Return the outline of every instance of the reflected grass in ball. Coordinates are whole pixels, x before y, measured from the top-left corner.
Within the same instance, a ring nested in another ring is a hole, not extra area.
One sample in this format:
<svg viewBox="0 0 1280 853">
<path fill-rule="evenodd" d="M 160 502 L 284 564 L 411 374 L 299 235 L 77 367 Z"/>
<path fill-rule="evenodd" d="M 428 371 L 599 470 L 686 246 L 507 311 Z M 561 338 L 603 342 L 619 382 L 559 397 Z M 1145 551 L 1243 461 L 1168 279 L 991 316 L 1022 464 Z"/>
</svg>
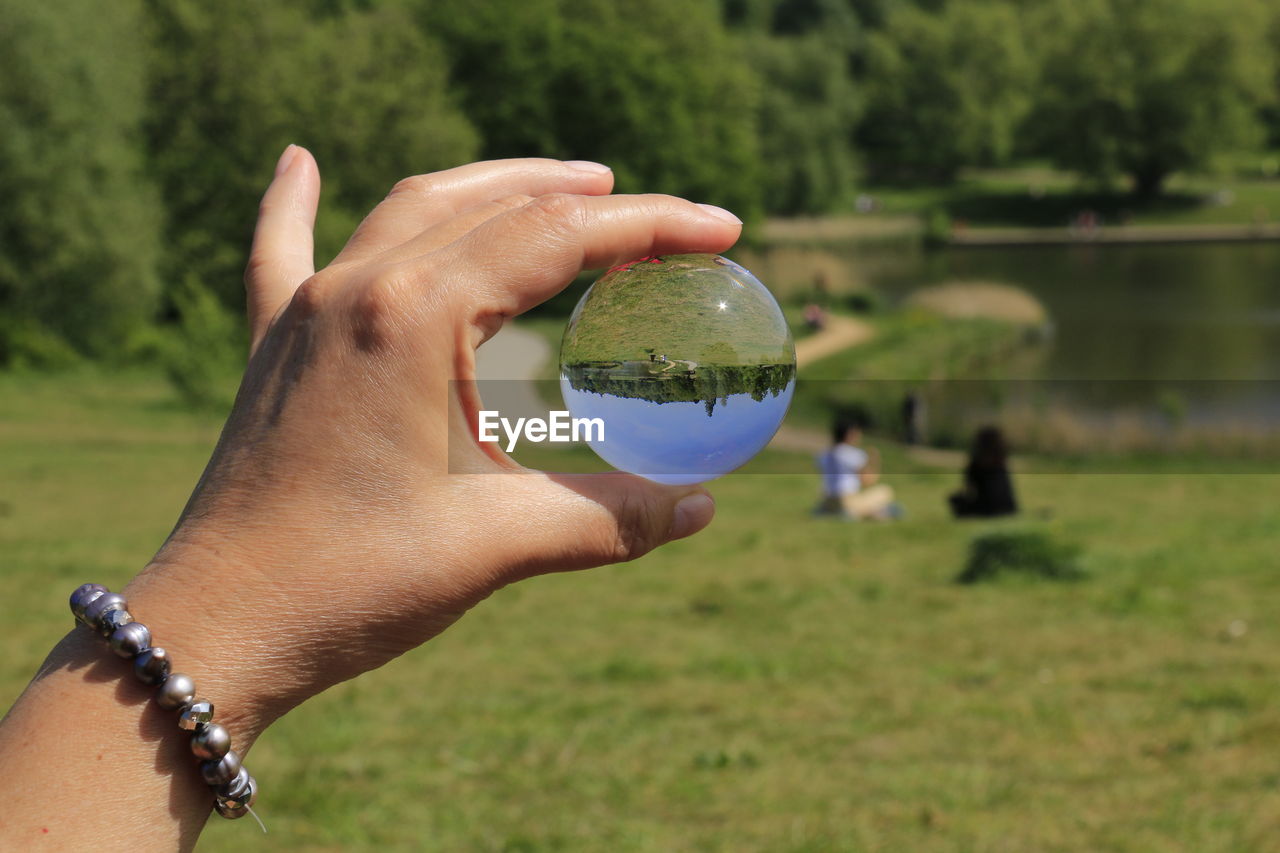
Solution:
<svg viewBox="0 0 1280 853">
<path fill-rule="evenodd" d="M 767 444 L 784 418 L 795 387 L 795 347 L 781 310 L 769 291 L 750 272 L 724 257 L 705 254 L 650 257 L 616 267 L 594 283 L 579 302 L 566 328 L 561 346 L 561 387 L 567 408 L 575 418 L 601 418 L 606 438 L 590 444 L 612 466 L 665 484 L 688 484 L 712 479 L 740 467 Z"/>
</svg>

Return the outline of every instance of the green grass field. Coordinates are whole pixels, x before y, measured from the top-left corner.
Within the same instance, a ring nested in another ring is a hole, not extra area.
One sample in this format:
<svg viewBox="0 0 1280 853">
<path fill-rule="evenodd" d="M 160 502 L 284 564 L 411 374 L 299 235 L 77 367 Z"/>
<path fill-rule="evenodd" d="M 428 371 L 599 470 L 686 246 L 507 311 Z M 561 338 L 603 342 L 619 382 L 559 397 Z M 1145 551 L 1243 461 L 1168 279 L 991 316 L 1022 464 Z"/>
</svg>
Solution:
<svg viewBox="0 0 1280 853">
<path fill-rule="evenodd" d="M 1279 611 L 1280 476 L 1032 475 L 1017 482 L 1028 517 L 1000 524 L 956 524 L 944 517 L 943 498 L 957 476 L 912 465 L 891 449 L 886 459 L 909 517 L 892 525 L 813 521 L 814 477 L 769 471 L 804 469 L 805 461 L 771 455 L 713 485 L 720 511 L 711 529 L 632 564 L 530 581 L 499 593 L 429 645 L 311 702 L 265 734 L 252 755 L 268 837 L 247 822 L 211 823 L 201 849 L 573 851 L 1280 851 Z M 68 624 L 66 593 L 86 579 L 121 585 L 165 537 L 217 436 L 218 415 L 184 412 L 156 376 L 84 374 L 50 378 L 0 376 L 0 539 L 13 614 L 0 671 L 0 700 L 11 702 Z M 1072 583 L 1018 580 L 966 587 L 953 584 L 972 536 L 995 529 L 1038 529 L 1081 547 L 1089 580 Z M 546 456 L 557 467 L 591 466 L 588 456 Z"/>
<path fill-rule="evenodd" d="M 722 267 L 709 261 L 707 255 L 670 255 L 639 262 L 611 271 L 603 287 L 593 287 L 581 313 L 574 317 L 564 332 L 563 355 L 573 365 L 618 361 L 646 362 L 655 355 L 721 366 L 785 364 L 792 353 L 786 341 L 787 326 L 768 294 L 757 286 L 740 282 L 739 266 Z"/>
</svg>

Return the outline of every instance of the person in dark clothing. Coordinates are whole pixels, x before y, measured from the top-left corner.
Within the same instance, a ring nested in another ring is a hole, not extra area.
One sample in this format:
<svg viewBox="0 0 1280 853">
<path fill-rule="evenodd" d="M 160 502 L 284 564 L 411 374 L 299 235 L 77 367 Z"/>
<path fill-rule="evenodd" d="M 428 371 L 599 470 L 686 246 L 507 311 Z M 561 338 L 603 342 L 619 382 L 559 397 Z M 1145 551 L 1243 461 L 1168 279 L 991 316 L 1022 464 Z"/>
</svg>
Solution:
<svg viewBox="0 0 1280 853">
<path fill-rule="evenodd" d="M 915 445 L 924 442 L 924 427 L 925 405 L 924 400 L 918 392 L 911 390 L 905 396 L 902 405 L 901 410 L 904 440 L 907 445 Z"/>
<path fill-rule="evenodd" d="M 1007 462 L 1007 448 L 1002 434 L 997 427 L 990 426 L 981 428 L 975 435 L 968 464 L 964 472 L 964 488 L 948 497 L 954 516 L 958 518 L 973 517 L 992 517 L 1017 513 L 1017 504 Z"/>
</svg>

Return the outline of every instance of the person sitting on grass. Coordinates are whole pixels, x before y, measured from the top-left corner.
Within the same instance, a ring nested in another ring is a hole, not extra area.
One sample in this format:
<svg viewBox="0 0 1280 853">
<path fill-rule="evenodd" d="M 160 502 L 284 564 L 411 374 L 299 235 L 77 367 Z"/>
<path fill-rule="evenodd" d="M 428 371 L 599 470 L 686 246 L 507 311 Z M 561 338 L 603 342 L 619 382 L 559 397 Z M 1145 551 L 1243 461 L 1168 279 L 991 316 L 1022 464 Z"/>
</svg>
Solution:
<svg viewBox="0 0 1280 853">
<path fill-rule="evenodd" d="M 887 520 L 901 516 L 901 507 L 896 503 L 893 488 L 879 482 L 881 464 L 878 450 L 865 450 L 858 446 L 862 440 L 862 427 L 854 421 L 840 419 L 833 426 L 833 446 L 817 456 L 817 463 L 823 479 L 823 497 L 814 513 L 818 515 L 834 515 L 853 520 L 869 519 Z"/>
<path fill-rule="evenodd" d="M 992 517 L 1015 514 L 1018 509 L 1007 461 L 1007 448 L 1003 435 L 997 427 L 987 425 L 975 434 L 968 463 L 964 471 L 964 485 L 961 490 L 950 495 L 949 502 L 955 518 Z"/>
</svg>

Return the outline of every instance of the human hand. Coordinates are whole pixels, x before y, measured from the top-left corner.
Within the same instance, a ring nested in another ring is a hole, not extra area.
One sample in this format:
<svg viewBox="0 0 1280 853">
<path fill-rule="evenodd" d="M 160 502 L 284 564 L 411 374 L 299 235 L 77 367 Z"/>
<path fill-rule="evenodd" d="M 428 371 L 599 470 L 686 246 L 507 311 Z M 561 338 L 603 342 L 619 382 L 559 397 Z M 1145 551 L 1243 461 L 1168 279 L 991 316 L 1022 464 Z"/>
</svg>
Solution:
<svg viewBox="0 0 1280 853">
<path fill-rule="evenodd" d="M 316 274 L 312 266 L 312 230 L 319 191 L 319 172 L 309 152 L 290 146 L 263 201 L 246 279 L 253 349 L 240 392 L 213 457 L 171 536 L 149 567 L 124 590 L 134 614 L 218 705 L 218 720 L 250 741 L 276 717 L 328 686 L 367 671 L 424 642 L 497 588 L 529 575 L 627 560 L 705 527 L 715 510 L 699 487 L 664 487 L 628 474 L 554 475 L 522 469 L 494 447 L 475 441 L 478 401 L 473 382 L 475 349 L 511 318 L 558 292 L 580 271 L 654 253 L 724 251 L 738 238 L 741 224 L 724 211 L 661 195 L 611 196 L 612 174 L 602 166 L 530 159 L 482 163 L 401 182 L 365 220 L 333 263 Z"/>
</svg>

